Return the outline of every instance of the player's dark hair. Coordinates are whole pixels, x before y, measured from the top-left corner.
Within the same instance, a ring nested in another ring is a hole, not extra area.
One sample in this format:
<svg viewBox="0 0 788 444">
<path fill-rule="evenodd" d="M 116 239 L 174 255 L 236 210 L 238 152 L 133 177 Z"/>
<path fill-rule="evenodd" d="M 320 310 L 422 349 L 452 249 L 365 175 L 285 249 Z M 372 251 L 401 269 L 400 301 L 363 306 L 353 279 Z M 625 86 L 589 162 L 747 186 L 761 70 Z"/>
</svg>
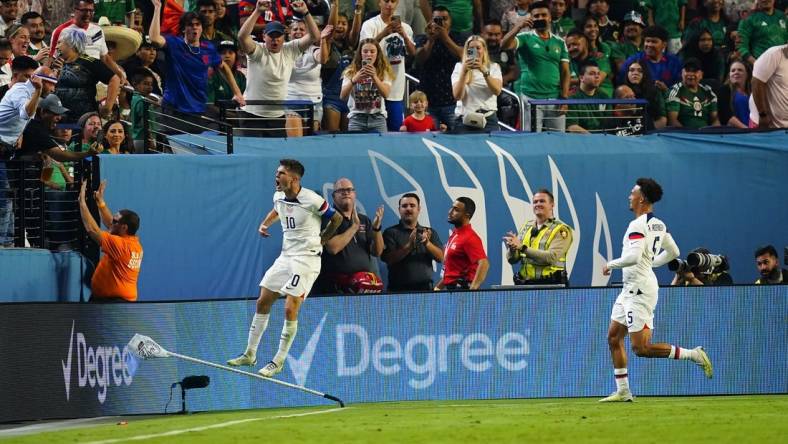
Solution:
<svg viewBox="0 0 788 444">
<path fill-rule="evenodd" d="M 779 257 L 777 251 L 775 247 L 771 245 L 766 245 L 761 247 L 760 246 L 757 250 L 756 248 L 754 256 L 756 258 L 765 254 L 767 254 L 777 258 Z"/>
<path fill-rule="evenodd" d="M 198 0 L 197 5 L 198 10 L 199 12 L 199 8 L 204 6 L 213 8 L 214 10 L 216 9 L 214 0 Z"/>
<path fill-rule="evenodd" d="M 411 192 L 403 194 L 399 200 L 398 205 L 401 205 L 402 200 L 405 198 L 414 198 L 417 202 L 417 203 L 420 207 L 420 199 L 418 195 L 414 193 L 409 193 Z"/>
<path fill-rule="evenodd" d="M 127 233 L 134 236 L 139 228 L 140 223 L 140 219 L 138 215 L 133 211 L 127 209 L 123 209 L 118 212 L 121 216 L 118 222 L 124 224 L 128 226 Z"/>
<path fill-rule="evenodd" d="M 542 188 L 538 190 L 534 194 L 545 194 L 548 196 L 549 196 L 551 202 L 554 202 L 555 200 L 553 194 L 548 190 L 544 188 Z"/>
<path fill-rule="evenodd" d="M 281 159 L 279 162 L 280 165 L 285 167 L 288 171 L 296 174 L 300 177 L 303 177 L 305 170 L 304 166 L 297 160 L 293 159 Z"/>
<path fill-rule="evenodd" d="M 653 204 L 661 200 L 663 193 L 662 187 L 652 178 L 638 178 L 636 184 L 640 187 L 640 191 L 649 203 Z"/>
<path fill-rule="evenodd" d="M 475 202 L 471 198 L 462 196 L 456 199 L 458 202 L 463 203 L 465 208 L 465 212 L 468 216 L 469 219 L 471 219 L 475 213 L 476 207 Z"/>
</svg>

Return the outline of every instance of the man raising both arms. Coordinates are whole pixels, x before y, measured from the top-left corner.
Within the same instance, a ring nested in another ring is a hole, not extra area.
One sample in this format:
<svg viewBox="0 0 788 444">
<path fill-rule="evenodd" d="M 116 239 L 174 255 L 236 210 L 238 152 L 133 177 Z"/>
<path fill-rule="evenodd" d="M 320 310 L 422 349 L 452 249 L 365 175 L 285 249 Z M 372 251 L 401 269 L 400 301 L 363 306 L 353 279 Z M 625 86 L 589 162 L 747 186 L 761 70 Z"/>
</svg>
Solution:
<svg viewBox="0 0 788 444">
<path fill-rule="evenodd" d="M 679 256 L 679 250 L 663 222 L 652 214 L 653 205 L 661 199 L 663 193 L 660 185 L 651 178 L 639 178 L 629 195 L 629 205 L 636 217 L 629 225 L 623 240 L 622 256 L 607 263 L 603 268 L 603 274 L 610 275 L 612 269 L 623 269 L 623 288 L 613 307 L 608 334 L 608 342 L 613 362 L 617 391 L 599 402 L 634 401 L 628 384 L 626 351 L 624 347 L 624 339 L 629 332 L 632 348 L 637 356 L 651 358 L 688 359 L 702 367 L 705 374 L 710 379 L 713 375 L 712 364 L 703 348 L 685 349 L 665 343 L 652 344 L 653 314 L 657 303 L 658 283 L 651 266 L 658 267 Z"/>
<path fill-rule="evenodd" d="M 334 233 L 342 221 L 342 217 L 318 194 L 301 186 L 304 168 L 298 160 L 282 159 L 276 173 L 276 191 L 273 197 L 274 207 L 263 220 L 258 230 L 261 236 L 270 237 L 269 228 L 278 218 L 281 222 L 283 234 L 282 252 L 265 274 L 260 284 L 260 295 L 256 304 L 256 312 L 250 326 L 246 351 L 238 357 L 227 361 L 231 366 L 256 365 L 256 353 L 260 340 L 267 326 L 272 305 L 281 293 L 286 296 L 284 325 L 282 330 L 278 352 L 259 372 L 262 376 L 270 377 L 282 371 L 289 350 L 297 331 L 297 319 L 300 307 L 320 272 L 322 246 Z M 321 218 L 331 219 L 329 223 L 321 233 Z"/>
</svg>

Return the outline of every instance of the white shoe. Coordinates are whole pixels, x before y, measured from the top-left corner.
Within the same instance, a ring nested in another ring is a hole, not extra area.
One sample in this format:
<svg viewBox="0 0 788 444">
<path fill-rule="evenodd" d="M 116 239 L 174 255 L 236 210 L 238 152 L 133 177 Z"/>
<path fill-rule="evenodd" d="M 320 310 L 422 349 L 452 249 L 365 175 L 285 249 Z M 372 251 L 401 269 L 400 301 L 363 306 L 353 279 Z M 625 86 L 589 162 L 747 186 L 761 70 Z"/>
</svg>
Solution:
<svg viewBox="0 0 788 444">
<path fill-rule="evenodd" d="M 703 348 L 699 346 L 694 349 L 698 357 L 698 361 L 695 361 L 697 365 L 701 366 L 703 370 L 706 377 L 710 379 L 713 377 L 713 368 L 712 364 L 708 355 Z"/>
<path fill-rule="evenodd" d="M 630 390 L 626 390 L 621 392 L 617 391 L 608 396 L 598 401 L 600 402 L 634 402 L 634 397 Z"/>
<path fill-rule="evenodd" d="M 226 361 L 228 365 L 233 366 L 254 366 L 257 362 L 256 357 L 251 357 L 245 353 L 235 358 Z"/>
<path fill-rule="evenodd" d="M 269 361 L 265 366 L 258 371 L 260 375 L 265 377 L 270 378 L 279 373 L 283 370 L 284 364 L 277 364 L 273 361 Z"/>
</svg>

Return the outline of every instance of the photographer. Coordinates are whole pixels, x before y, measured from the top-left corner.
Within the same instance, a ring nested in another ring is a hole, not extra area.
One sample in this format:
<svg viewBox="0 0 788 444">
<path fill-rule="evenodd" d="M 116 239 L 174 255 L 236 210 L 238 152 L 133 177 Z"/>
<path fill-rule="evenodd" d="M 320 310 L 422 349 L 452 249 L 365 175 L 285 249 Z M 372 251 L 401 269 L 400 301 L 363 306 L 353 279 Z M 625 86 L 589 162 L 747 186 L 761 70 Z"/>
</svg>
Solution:
<svg viewBox="0 0 788 444">
<path fill-rule="evenodd" d="M 676 259 L 668 263 L 668 268 L 672 271 L 676 273 L 670 285 L 677 286 L 714 286 L 733 285 L 733 280 L 728 272 L 729 266 L 726 256 L 711 254 L 709 250 L 705 248 L 696 248 L 689 253 L 686 260 Z"/>
<path fill-rule="evenodd" d="M 784 284 L 788 283 L 788 270 L 781 269 L 779 265 L 779 260 L 777 252 L 774 246 L 770 245 L 766 245 L 755 250 L 755 258 L 760 277 L 755 283 L 757 285 Z"/>
<path fill-rule="evenodd" d="M 421 80 L 420 86 L 429 99 L 429 114 L 440 123 L 445 124 L 451 131 L 454 127 L 455 121 L 454 113 L 456 101 L 452 95 L 451 77 L 454 66 L 462 57 L 462 47 L 463 43 L 459 34 L 449 31 L 451 27 L 451 16 L 448 10 L 442 7 L 436 7 L 433 11 L 432 22 L 428 24 L 426 30 L 427 34 L 418 38 L 416 42 L 417 50 L 415 58 L 416 65 L 420 72 L 419 76 Z"/>
</svg>

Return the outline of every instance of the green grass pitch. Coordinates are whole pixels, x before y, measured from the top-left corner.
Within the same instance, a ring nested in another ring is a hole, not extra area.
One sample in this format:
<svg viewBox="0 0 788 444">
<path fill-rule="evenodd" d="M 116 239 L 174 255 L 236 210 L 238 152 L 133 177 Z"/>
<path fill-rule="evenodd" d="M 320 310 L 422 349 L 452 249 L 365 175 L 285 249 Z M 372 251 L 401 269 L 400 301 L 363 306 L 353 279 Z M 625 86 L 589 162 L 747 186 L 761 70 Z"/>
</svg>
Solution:
<svg viewBox="0 0 788 444">
<path fill-rule="evenodd" d="M 634 403 L 599 404 L 596 399 L 549 399 L 378 403 L 349 405 L 345 410 L 329 406 L 306 408 L 250 410 L 141 418 L 129 417 L 126 425 L 106 425 L 30 435 L 1 440 L 2 443 L 94 443 L 98 442 L 191 443 L 364 443 L 550 443 L 554 442 L 581 443 L 756 443 L 784 442 L 788 433 L 788 395 L 683 397 L 641 397 Z"/>
</svg>

